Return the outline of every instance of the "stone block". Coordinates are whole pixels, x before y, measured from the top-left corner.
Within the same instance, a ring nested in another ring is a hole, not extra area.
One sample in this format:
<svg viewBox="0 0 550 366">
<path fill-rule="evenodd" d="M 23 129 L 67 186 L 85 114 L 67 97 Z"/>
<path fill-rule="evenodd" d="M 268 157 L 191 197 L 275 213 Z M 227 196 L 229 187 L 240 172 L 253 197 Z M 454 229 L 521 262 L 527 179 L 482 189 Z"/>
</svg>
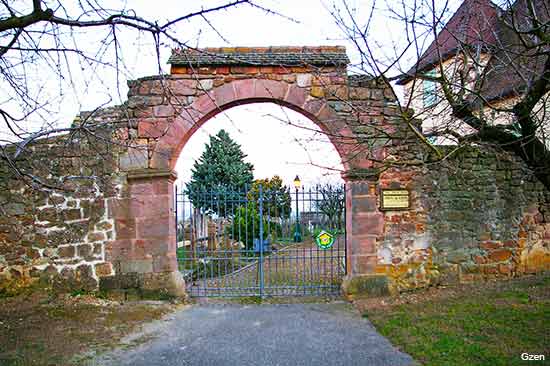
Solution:
<svg viewBox="0 0 550 366">
<path fill-rule="evenodd" d="M 310 91 L 310 95 L 316 98 L 323 98 L 325 95 L 325 90 L 323 87 L 319 86 L 313 86 Z"/>
<path fill-rule="evenodd" d="M 311 86 L 312 80 L 312 75 L 309 73 L 306 73 L 302 74 L 297 74 L 296 77 L 296 84 L 300 87 L 302 88 Z"/>
<path fill-rule="evenodd" d="M 25 204 L 21 203 L 14 202 L 10 202 L 4 205 L 3 206 L 4 211 L 7 215 L 14 216 L 23 215 L 25 212 Z"/>
<path fill-rule="evenodd" d="M 251 79 L 247 79 L 245 80 L 240 80 L 233 82 L 235 90 L 236 99 L 247 99 L 255 97 L 255 80 Z"/>
<path fill-rule="evenodd" d="M 255 87 L 255 96 L 259 98 L 263 97 L 265 98 L 283 100 L 287 92 L 288 87 L 288 83 L 271 80 L 264 79 L 256 80 Z"/>
<path fill-rule="evenodd" d="M 512 256 L 512 252 L 508 249 L 497 249 L 490 252 L 489 251 L 488 258 L 493 262 L 501 262 L 509 260 Z"/>
<path fill-rule="evenodd" d="M 451 263 L 456 264 L 468 261 L 470 258 L 470 256 L 466 251 L 462 250 L 454 250 L 447 254 L 447 261 Z"/>
<path fill-rule="evenodd" d="M 93 274 L 91 265 L 87 264 L 81 264 L 76 269 L 76 276 L 77 280 L 81 283 L 84 289 L 89 290 L 95 290 L 97 287 L 97 281 L 93 278 Z"/>
<path fill-rule="evenodd" d="M 375 212 L 377 213 L 358 214 L 352 216 L 352 235 L 371 235 L 376 236 L 382 234 L 384 229 L 384 215 L 379 212 Z"/>
<path fill-rule="evenodd" d="M 153 116 L 158 117 L 172 117 L 176 112 L 174 106 L 170 105 L 161 105 L 153 107 Z"/>
<path fill-rule="evenodd" d="M 378 259 L 377 254 L 375 249 L 372 254 L 362 255 L 355 254 L 351 254 L 351 264 L 350 273 L 353 275 L 366 275 L 375 273 L 375 269 L 377 264 Z"/>
<path fill-rule="evenodd" d="M 102 232 L 94 232 L 88 234 L 88 241 L 93 242 L 106 240 L 106 237 L 104 233 Z"/>
<path fill-rule="evenodd" d="M 149 160 L 147 148 L 145 146 L 140 148 L 130 147 L 128 148 L 127 152 L 123 153 L 119 156 L 119 167 L 121 171 L 128 171 L 140 169 L 146 169 L 149 164 Z"/>
<path fill-rule="evenodd" d="M 156 139 L 166 135 L 171 127 L 173 125 L 164 119 L 160 119 L 152 119 L 142 120 L 138 122 L 138 136 L 141 138 L 151 138 Z"/>
<path fill-rule="evenodd" d="M 51 207 L 49 208 L 45 208 L 38 211 L 37 216 L 38 220 L 40 221 L 57 222 L 59 219 L 59 211 L 55 208 Z"/>
<path fill-rule="evenodd" d="M 106 262 L 104 263 L 99 263 L 95 265 L 94 270 L 95 268 L 95 273 L 98 278 L 104 277 L 112 275 L 113 272 L 111 263 Z"/>
<path fill-rule="evenodd" d="M 331 85 L 326 88 L 326 92 L 325 93 L 327 97 L 328 100 L 339 100 L 346 101 L 348 98 L 348 87 L 344 85 Z"/>
<path fill-rule="evenodd" d="M 82 244 L 77 246 L 77 256 L 84 258 L 89 257 L 93 252 L 93 250 L 92 245 L 88 244 Z"/>
<path fill-rule="evenodd" d="M 236 100 L 234 87 L 232 83 L 228 83 L 216 88 L 213 92 L 213 97 L 216 103 L 216 105 L 221 106 L 227 104 Z"/>
<path fill-rule="evenodd" d="M 132 239 L 136 238 L 136 221 L 132 218 L 128 219 L 124 218 L 120 218 L 115 221 L 115 226 L 116 236 L 118 240 L 123 239 Z"/>
<path fill-rule="evenodd" d="M 167 85 L 170 91 L 173 95 L 180 96 L 184 96 L 195 95 L 197 91 L 197 81 L 193 79 L 177 79 L 175 80 L 169 80 Z"/>
<path fill-rule="evenodd" d="M 177 271 L 178 267 L 177 264 L 177 260 L 175 256 L 175 249 L 173 253 L 166 253 L 163 255 L 155 256 L 153 259 L 153 272 L 157 273 L 160 272 L 166 272 Z"/>
<path fill-rule="evenodd" d="M 371 196 L 359 195 L 353 197 L 352 207 L 353 213 L 359 213 L 374 212 L 378 211 L 378 201 L 376 196 Z"/>
<path fill-rule="evenodd" d="M 325 107 L 326 103 L 323 99 L 311 99 L 307 101 L 306 101 L 303 107 L 304 110 L 314 116 L 317 116 L 320 111 Z"/>
<path fill-rule="evenodd" d="M 140 239 L 160 238 L 164 237 L 168 237 L 173 229 L 175 224 L 173 223 L 174 219 L 173 216 L 156 216 L 152 217 L 143 217 L 138 219 L 137 228 L 137 234 Z M 165 203 L 168 205 L 168 202 Z"/>
<path fill-rule="evenodd" d="M 141 285 L 140 277 L 138 273 L 118 273 L 112 276 L 100 277 L 99 284 L 100 290 L 105 291 L 124 289 L 135 289 L 140 287 Z"/>
<path fill-rule="evenodd" d="M 133 260 L 125 260 L 120 262 L 120 269 L 121 273 L 133 273 L 131 272 L 140 273 L 144 273 L 153 272 L 153 259 L 135 259 Z"/>
<path fill-rule="evenodd" d="M 351 251 L 352 251 L 351 255 L 374 255 L 376 252 L 376 237 L 371 235 L 353 235 L 351 241 Z"/>
<path fill-rule="evenodd" d="M 387 296 L 391 295 L 389 278 L 384 275 L 368 275 L 366 276 L 354 276 L 345 278 L 342 284 L 342 288 L 344 295 L 351 299 L 364 298 L 374 298 Z"/>
<path fill-rule="evenodd" d="M 172 271 L 170 272 L 162 272 L 146 274 L 143 277 L 143 290 L 154 291 L 163 293 L 180 298 L 187 298 L 185 282 L 180 272 L 176 271 Z"/>
<path fill-rule="evenodd" d="M 64 221 L 69 221 L 78 220 L 82 218 L 81 211 L 80 209 L 67 209 L 62 211 L 62 216 Z"/>
<path fill-rule="evenodd" d="M 300 88 L 294 85 L 290 85 L 287 94 L 284 99 L 287 102 L 294 106 L 301 107 L 304 105 L 307 96 L 303 89 Z"/>
<path fill-rule="evenodd" d="M 71 258 L 75 256 L 76 251 L 74 246 L 62 246 L 57 248 L 57 253 L 60 258 Z"/>
<path fill-rule="evenodd" d="M 193 110 L 197 113 L 193 115 L 195 121 L 198 121 L 201 117 L 213 112 L 213 111 L 217 110 L 218 107 L 212 95 L 208 95 L 204 94 L 199 97 L 195 100 L 194 100 L 192 104 L 189 108 Z M 187 109 L 183 112 L 188 115 Z"/>
</svg>

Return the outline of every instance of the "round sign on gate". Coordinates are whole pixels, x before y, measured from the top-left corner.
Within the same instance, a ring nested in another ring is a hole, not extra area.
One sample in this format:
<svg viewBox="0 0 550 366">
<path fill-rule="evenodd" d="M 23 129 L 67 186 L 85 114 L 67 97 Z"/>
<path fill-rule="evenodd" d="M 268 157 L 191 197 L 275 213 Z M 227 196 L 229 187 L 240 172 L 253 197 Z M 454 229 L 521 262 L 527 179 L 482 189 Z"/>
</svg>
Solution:
<svg viewBox="0 0 550 366">
<path fill-rule="evenodd" d="M 319 233 L 315 239 L 318 247 L 325 250 L 330 248 L 333 246 L 334 242 L 334 235 L 330 233 L 323 230 Z"/>
</svg>

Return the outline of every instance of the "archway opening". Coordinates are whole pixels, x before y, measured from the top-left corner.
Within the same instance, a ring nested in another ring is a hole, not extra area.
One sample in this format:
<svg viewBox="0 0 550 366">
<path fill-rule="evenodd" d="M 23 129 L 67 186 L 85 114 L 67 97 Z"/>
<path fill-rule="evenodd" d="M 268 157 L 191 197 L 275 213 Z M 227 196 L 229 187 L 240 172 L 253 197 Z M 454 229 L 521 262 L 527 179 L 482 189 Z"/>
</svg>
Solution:
<svg viewBox="0 0 550 366">
<path fill-rule="evenodd" d="M 178 177 L 176 184 L 176 229 L 178 268 L 186 281 L 188 293 L 195 296 L 257 296 L 333 295 L 339 293 L 340 283 L 346 273 L 345 208 L 345 191 L 341 175 L 343 168 L 339 154 L 327 135 L 317 124 L 303 114 L 275 103 L 258 103 L 254 101 L 234 106 L 209 116 L 187 136 L 175 167 Z M 228 188 L 222 184 L 209 184 L 208 179 L 215 180 L 221 175 L 230 180 L 222 165 L 227 164 L 227 170 L 235 170 L 229 157 L 214 153 L 220 148 L 220 131 L 224 131 L 229 138 L 243 153 L 242 161 L 253 166 L 252 174 L 245 186 Z M 199 189 L 198 180 L 206 185 Z M 205 173 L 210 168 L 218 173 Z"/>
<path fill-rule="evenodd" d="M 326 134 L 312 120 L 300 113 L 289 108 L 270 102 L 252 103 L 234 106 L 211 117 L 190 136 L 179 154 L 175 167 L 178 177 L 176 184 L 180 185 L 190 181 L 193 164 L 200 156 L 209 140 L 209 136 L 215 135 L 223 129 L 240 145 L 247 156 L 247 161 L 254 165 L 254 179 L 271 178 L 275 174 L 280 176 L 285 184 L 292 185 L 295 176 L 299 175 L 304 186 L 312 186 L 327 183 L 339 184 L 343 183 L 341 176 L 343 169 L 340 156 Z"/>
</svg>

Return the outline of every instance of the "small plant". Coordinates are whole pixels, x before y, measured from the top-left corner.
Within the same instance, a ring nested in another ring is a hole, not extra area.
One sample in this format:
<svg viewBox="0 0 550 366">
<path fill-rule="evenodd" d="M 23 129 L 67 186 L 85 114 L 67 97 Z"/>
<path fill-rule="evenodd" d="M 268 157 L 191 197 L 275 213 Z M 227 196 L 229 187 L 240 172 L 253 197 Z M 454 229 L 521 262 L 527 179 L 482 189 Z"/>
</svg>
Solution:
<svg viewBox="0 0 550 366">
<path fill-rule="evenodd" d="M 85 289 L 81 288 L 78 289 L 74 289 L 76 290 L 71 291 L 70 296 L 73 297 L 79 297 L 84 295 L 88 295 L 91 293 Z"/>
</svg>

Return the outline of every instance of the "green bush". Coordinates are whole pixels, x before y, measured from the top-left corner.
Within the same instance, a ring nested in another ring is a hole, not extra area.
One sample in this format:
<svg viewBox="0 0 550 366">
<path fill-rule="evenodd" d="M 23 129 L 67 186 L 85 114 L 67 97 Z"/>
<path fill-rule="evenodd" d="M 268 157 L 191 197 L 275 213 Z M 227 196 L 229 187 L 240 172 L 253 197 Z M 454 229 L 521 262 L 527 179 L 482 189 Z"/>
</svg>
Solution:
<svg viewBox="0 0 550 366">
<path fill-rule="evenodd" d="M 239 241 L 245 244 L 246 250 L 253 250 L 254 248 L 253 240 L 260 237 L 260 217 L 253 202 L 249 202 L 246 206 L 240 206 L 236 209 L 230 225 L 225 228 L 227 235 L 235 241 Z M 268 222 L 268 217 L 263 217 L 263 239 L 278 237 L 282 235 L 282 229 L 280 224 L 273 222 Z"/>
<path fill-rule="evenodd" d="M 179 260 L 184 260 L 186 257 L 186 248 L 184 247 L 180 247 L 176 249 L 176 253 L 178 261 Z"/>
</svg>

